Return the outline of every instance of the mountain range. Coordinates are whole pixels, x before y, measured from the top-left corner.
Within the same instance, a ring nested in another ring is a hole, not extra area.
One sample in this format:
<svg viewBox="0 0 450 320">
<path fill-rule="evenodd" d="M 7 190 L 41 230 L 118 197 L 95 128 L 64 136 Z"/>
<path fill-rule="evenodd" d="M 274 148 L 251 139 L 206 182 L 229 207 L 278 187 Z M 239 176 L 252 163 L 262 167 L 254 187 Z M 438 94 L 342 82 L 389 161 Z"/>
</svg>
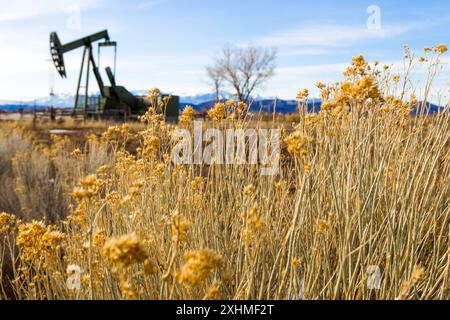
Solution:
<svg viewBox="0 0 450 320">
<path fill-rule="evenodd" d="M 0 100 L 0 111 L 16 111 L 20 109 L 28 110 L 37 109 L 46 109 L 53 105 L 55 108 L 66 109 L 72 108 L 74 101 L 74 96 L 70 94 L 61 94 L 51 97 L 46 97 L 28 101 L 12 101 Z M 254 102 L 251 104 L 250 111 L 255 112 L 266 112 L 271 113 L 275 111 L 278 113 L 284 114 L 297 112 L 298 105 L 296 100 L 287 100 L 272 98 L 266 98 L 258 96 L 254 98 Z M 209 109 L 215 104 L 215 93 L 205 93 L 196 95 L 180 97 L 180 108 L 183 109 L 187 105 L 191 105 L 197 112 Z M 321 99 L 311 99 L 308 103 L 308 112 L 315 112 L 320 110 L 321 103 Z M 429 103 L 430 113 L 432 114 L 443 111 L 445 108 Z M 228 92 L 222 90 L 219 94 L 222 99 L 229 99 L 233 96 Z M 137 90 L 131 92 L 137 96 L 146 96 L 147 90 Z M 421 110 L 421 106 L 413 111 L 413 114 L 417 114 Z"/>
<path fill-rule="evenodd" d="M 21 108 L 26 109 L 31 109 L 35 107 L 38 109 L 43 109 L 51 106 L 62 109 L 70 109 L 74 104 L 74 96 L 70 94 L 59 94 L 52 97 L 49 96 L 26 101 L 16 101 L 0 100 L 0 110 L 9 111 L 17 110 Z M 180 102 L 181 106 L 189 105 L 196 106 L 210 101 L 214 101 L 216 97 L 214 93 L 205 93 L 207 94 L 202 94 L 187 96 L 180 96 Z M 219 96 L 223 99 L 230 99 L 233 95 L 225 91 L 221 91 Z M 147 90 L 136 90 L 131 92 L 137 96 L 143 96 L 147 95 Z"/>
</svg>

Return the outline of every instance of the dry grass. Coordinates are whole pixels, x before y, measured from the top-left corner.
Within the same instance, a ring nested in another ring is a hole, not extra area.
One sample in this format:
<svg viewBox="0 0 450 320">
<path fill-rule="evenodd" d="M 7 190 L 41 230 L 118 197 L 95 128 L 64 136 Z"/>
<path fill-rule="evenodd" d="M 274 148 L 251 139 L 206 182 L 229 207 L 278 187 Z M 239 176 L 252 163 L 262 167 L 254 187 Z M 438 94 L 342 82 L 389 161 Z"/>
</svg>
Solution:
<svg viewBox="0 0 450 320">
<path fill-rule="evenodd" d="M 100 137 L 90 136 L 82 145 L 70 139 L 54 138 L 51 144 L 37 142 L 32 130 L 16 125 L 2 125 L 0 132 L 1 209 L 16 215 L 0 215 L 1 256 L 3 269 L 1 297 L 23 299 L 380 299 L 449 299 L 450 241 L 449 237 L 450 211 L 450 115 L 448 111 L 431 117 L 421 116 L 411 118 L 408 114 L 416 98 L 405 98 L 406 88 L 386 70 L 368 66 L 362 58 L 355 58 L 343 83 L 322 88 L 325 110 L 316 115 L 299 115 L 295 127 L 288 131 L 282 122 L 276 121 L 272 125 L 281 128 L 285 142 L 280 175 L 261 177 L 258 166 L 229 166 L 173 165 L 169 155 L 175 142 L 171 138 L 175 127 L 164 123 L 151 109 L 143 120 L 143 129 L 127 125 L 111 127 Z M 228 118 L 215 126 L 230 127 L 263 126 L 230 102 L 230 109 L 217 108 L 210 116 L 218 120 Z M 376 290 L 367 287 L 367 271 L 371 265 L 381 269 L 380 289 Z M 191 127 L 191 115 L 186 114 L 180 126 Z M 298 96 L 300 110 L 307 99 L 307 91 Z M 81 286 L 79 290 L 73 288 L 79 274 Z M 435 50 L 432 60 L 442 54 Z M 342 107 L 350 105 L 352 112 Z"/>
</svg>

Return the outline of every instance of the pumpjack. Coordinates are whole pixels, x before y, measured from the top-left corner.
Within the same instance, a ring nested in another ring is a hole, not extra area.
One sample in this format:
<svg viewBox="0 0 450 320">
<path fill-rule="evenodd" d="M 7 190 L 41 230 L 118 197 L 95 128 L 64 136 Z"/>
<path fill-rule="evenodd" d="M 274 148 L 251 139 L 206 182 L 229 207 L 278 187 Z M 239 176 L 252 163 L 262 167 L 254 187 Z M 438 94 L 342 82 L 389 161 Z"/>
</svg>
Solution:
<svg viewBox="0 0 450 320">
<path fill-rule="evenodd" d="M 148 101 L 143 97 L 135 96 L 124 87 L 116 84 L 115 74 L 116 72 L 115 67 L 113 72 L 109 66 L 105 68 L 106 74 L 110 82 L 110 86 L 105 86 L 93 55 L 93 45 L 98 42 L 98 60 L 100 60 L 100 49 L 104 47 L 114 47 L 114 67 L 116 64 L 117 48 L 117 42 L 111 41 L 107 30 L 105 30 L 62 45 L 56 32 L 50 33 L 50 50 L 52 59 L 57 71 L 62 78 L 67 78 L 66 69 L 64 59 L 64 54 L 70 51 L 83 47 L 83 52 L 81 66 L 77 86 L 73 110 L 73 115 L 78 116 L 96 118 L 107 118 L 111 119 L 132 118 L 144 114 L 148 107 Z M 171 95 L 164 113 L 167 121 L 177 121 L 179 112 L 179 97 Z M 91 68 L 99 88 L 99 95 L 89 96 L 89 80 Z M 82 86 L 82 78 L 85 71 L 85 84 L 84 88 Z M 81 89 L 85 89 L 84 90 L 84 95 L 80 94 Z"/>
</svg>

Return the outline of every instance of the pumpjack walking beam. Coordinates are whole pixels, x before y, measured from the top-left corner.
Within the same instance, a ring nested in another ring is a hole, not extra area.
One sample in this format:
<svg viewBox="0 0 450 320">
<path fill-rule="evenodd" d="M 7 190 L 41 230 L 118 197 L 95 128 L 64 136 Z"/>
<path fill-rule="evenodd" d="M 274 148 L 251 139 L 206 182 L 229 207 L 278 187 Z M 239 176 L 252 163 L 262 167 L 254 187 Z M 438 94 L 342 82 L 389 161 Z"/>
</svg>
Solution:
<svg viewBox="0 0 450 320">
<path fill-rule="evenodd" d="M 106 42 L 110 42 L 110 38 L 107 30 L 102 31 L 83 38 L 78 40 L 73 41 L 64 45 L 62 45 L 56 32 L 52 32 L 50 36 L 50 43 L 52 58 L 55 64 L 55 66 L 58 72 L 63 78 L 67 77 L 66 72 L 63 55 L 68 52 L 84 46 L 86 47 L 90 46 L 95 42 L 101 40 L 105 40 Z"/>
<path fill-rule="evenodd" d="M 116 46 L 116 42 L 111 42 L 107 30 L 102 31 L 72 42 L 62 45 L 56 32 L 52 32 L 50 36 L 50 47 L 52 59 L 59 74 L 63 78 L 67 77 L 63 54 L 84 46 L 81 66 L 75 98 L 74 109 L 77 110 L 79 101 L 79 94 L 84 67 L 87 59 L 85 92 L 84 101 L 84 112 L 86 115 L 88 103 L 89 81 L 89 74 L 91 66 L 98 84 L 101 96 L 104 97 L 104 84 L 101 77 L 93 56 L 92 49 L 92 44 L 97 41 L 104 40 L 103 45 L 111 45 Z"/>
</svg>

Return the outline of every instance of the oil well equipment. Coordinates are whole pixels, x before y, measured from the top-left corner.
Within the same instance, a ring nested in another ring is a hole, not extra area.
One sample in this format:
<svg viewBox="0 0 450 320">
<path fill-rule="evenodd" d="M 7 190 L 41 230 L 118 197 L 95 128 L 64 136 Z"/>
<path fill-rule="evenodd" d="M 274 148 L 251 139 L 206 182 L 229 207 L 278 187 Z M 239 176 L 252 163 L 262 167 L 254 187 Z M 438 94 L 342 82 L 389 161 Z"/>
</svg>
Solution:
<svg viewBox="0 0 450 320">
<path fill-rule="evenodd" d="M 64 60 L 64 54 L 83 47 L 83 52 L 81 64 L 74 101 L 73 112 L 74 116 L 87 118 L 110 119 L 117 119 L 115 120 L 135 118 L 147 111 L 149 102 L 142 96 L 138 96 L 134 95 L 124 87 L 117 85 L 115 77 L 116 71 L 117 49 L 117 42 L 111 41 L 107 30 L 99 32 L 63 45 L 55 31 L 50 34 L 50 47 L 51 57 L 58 73 L 63 78 L 67 78 L 66 68 Z M 105 85 L 102 78 L 97 64 L 94 58 L 93 50 L 95 44 L 98 44 L 98 61 L 100 61 L 101 48 L 108 47 L 114 47 L 114 73 L 109 66 L 105 68 L 106 74 L 109 80 L 110 86 Z M 170 97 L 164 112 L 167 121 L 177 121 L 179 113 L 179 96 L 172 96 L 162 95 L 160 98 Z M 99 94 L 89 96 L 90 75 L 91 69 L 99 88 Z M 86 81 L 82 83 L 83 73 Z"/>
</svg>

